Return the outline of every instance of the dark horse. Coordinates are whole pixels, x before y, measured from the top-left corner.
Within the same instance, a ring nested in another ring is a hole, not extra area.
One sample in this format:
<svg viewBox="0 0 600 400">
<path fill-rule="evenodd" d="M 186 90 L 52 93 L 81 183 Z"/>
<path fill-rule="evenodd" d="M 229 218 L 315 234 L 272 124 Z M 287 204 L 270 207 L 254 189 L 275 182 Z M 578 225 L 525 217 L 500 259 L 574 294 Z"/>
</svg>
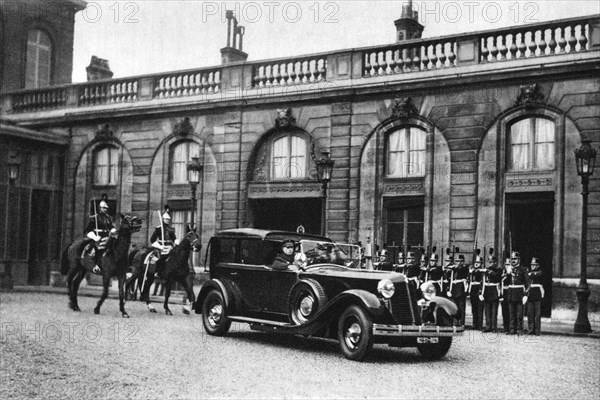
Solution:
<svg viewBox="0 0 600 400">
<path fill-rule="evenodd" d="M 165 261 L 164 272 L 165 285 L 164 304 L 165 313 L 168 315 L 173 315 L 168 305 L 171 290 L 173 282 L 179 282 L 185 289 L 189 303 L 184 308 L 184 313 L 189 314 L 191 307 L 194 303 L 195 297 L 192 286 L 187 280 L 190 270 L 188 264 L 189 255 L 192 250 L 199 251 L 201 247 L 200 239 L 195 230 L 190 229 L 187 225 L 186 234 L 179 244 L 174 247 Z M 137 278 L 141 293 L 140 300 L 145 302 L 150 312 L 156 312 L 150 301 L 149 292 L 154 279 L 155 270 L 151 264 L 147 269 L 146 260 L 153 248 L 147 248 L 136 253 L 133 258 L 132 267 L 134 274 L 128 281 L 132 282 Z"/>
<path fill-rule="evenodd" d="M 124 288 L 128 263 L 128 255 L 132 233 L 140 230 L 143 221 L 136 216 L 125 216 L 121 214 L 120 224 L 115 235 L 110 235 L 105 252 L 100 259 L 103 281 L 103 292 L 94 310 L 94 314 L 99 314 L 100 308 L 108 295 L 108 288 L 112 277 L 118 277 L 120 311 L 125 319 L 129 317 L 124 308 Z M 77 299 L 78 288 L 86 273 L 92 270 L 85 266 L 81 259 L 82 251 L 86 244 L 90 242 L 86 237 L 74 242 L 63 251 L 61 259 L 61 271 L 63 275 L 67 275 L 69 306 L 73 311 L 80 311 Z"/>
</svg>

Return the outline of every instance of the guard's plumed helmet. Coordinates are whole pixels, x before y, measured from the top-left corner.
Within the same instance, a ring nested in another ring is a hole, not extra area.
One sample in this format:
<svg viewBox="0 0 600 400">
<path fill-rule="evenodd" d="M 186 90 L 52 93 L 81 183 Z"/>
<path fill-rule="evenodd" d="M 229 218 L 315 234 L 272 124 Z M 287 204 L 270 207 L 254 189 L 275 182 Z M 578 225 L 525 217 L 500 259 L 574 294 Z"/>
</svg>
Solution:
<svg viewBox="0 0 600 400">
<path fill-rule="evenodd" d="M 512 251 L 511 255 L 511 259 L 520 259 L 520 253 L 517 251 Z"/>
<path fill-rule="evenodd" d="M 407 260 L 408 259 L 413 259 L 414 261 L 415 257 L 415 253 L 412 251 L 408 251 L 406 255 Z"/>
<path fill-rule="evenodd" d="M 489 249 L 489 254 L 487 260 L 488 258 L 488 262 L 492 263 L 496 261 L 496 257 L 494 255 L 494 249 L 492 248 Z"/>
<path fill-rule="evenodd" d="M 434 245 L 431 251 L 431 255 L 429 259 L 431 261 L 438 261 L 438 255 L 436 253 L 437 248 Z"/>
<path fill-rule="evenodd" d="M 100 208 L 108 208 L 108 204 L 107 201 L 108 199 L 106 194 L 103 194 L 100 202 L 99 205 Z"/>
<path fill-rule="evenodd" d="M 450 248 L 447 248 L 446 251 L 446 256 L 444 260 L 444 261 L 452 263 L 451 262 L 453 261 L 453 257 L 452 257 Z"/>
<path fill-rule="evenodd" d="M 388 250 L 386 249 L 382 249 L 380 253 L 380 257 L 388 257 L 389 255 Z"/>
<path fill-rule="evenodd" d="M 539 262 L 538 258 L 534 257 L 531 260 L 531 265 L 532 269 L 536 269 L 539 268 Z"/>
<path fill-rule="evenodd" d="M 167 222 L 171 222 L 170 209 L 168 205 L 165 205 L 165 210 L 162 216 L 163 221 Z"/>
<path fill-rule="evenodd" d="M 464 262 L 465 260 L 465 259 L 464 255 L 460 254 L 456 254 L 458 255 L 455 255 L 455 261 L 457 261 Z"/>
<path fill-rule="evenodd" d="M 484 261 L 482 256 L 479 254 L 481 253 L 480 249 L 476 249 L 476 256 L 473 261 L 474 263 L 478 263 L 483 264 Z"/>
</svg>

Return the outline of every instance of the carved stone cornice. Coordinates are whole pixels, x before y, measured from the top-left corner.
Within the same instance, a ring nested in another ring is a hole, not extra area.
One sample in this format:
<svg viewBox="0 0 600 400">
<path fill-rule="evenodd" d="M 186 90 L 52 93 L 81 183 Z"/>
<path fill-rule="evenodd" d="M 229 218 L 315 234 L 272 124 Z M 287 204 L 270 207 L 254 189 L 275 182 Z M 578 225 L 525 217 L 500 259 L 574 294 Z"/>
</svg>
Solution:
<svg viewBox="0 0 600 400">
<path fill-rule="evenodd" d="M 262 184 L 249 184 L 248 189 L 248 198 L 280 198 L 317 197 L 321 197 L 321 185 L 316 182 L 308 182 L 304 181 L 302 182 L 272 183 Z"/>
<path fill-rule="evenodd" d="M 175 123 L 173 130 L 173 134 L 177 136 L 186 136 L 192 134 L 194 129 L 190 121 L 190 117 L 185 117 L 179 122 Z"/>
<path fill-rule="evenodd" d="M 521 85 L 520 88 L 520 93 L 517 98 L 515 105 L 519 106 L 522 105 L 529 107 L 545 104 L 545 100 L 543 95 L 540 90 L 539 86 L 537 84 Z"/>
<path fill-rule="evenodd" d="M 288 127 L 294 126 L 296 123 L 296 118 L 292 114 L 292 109 L 288 107 L 289 108 L 277 109 L 278 115 L 275 120 L 275 124 L 277 128 Z"/>
<path fill-rule="evenodd" d="M 384 195 L 389 195 L 411 193 L 424 193 L 424 186 L 423 182 L 409 182 L 403 183 L 397 182 L 399 183 L 391 183 L 385 184 L 384 189 Z"/>
<path fill-rule="evenodd" d="M 409 96 L 408 98 L 396 99 L 394 100 L 394 104 L 392 107 L 392 117 L 400 119 L 408 119 L 414 116 L 418 115 L 418 111 L 412 103 L 412 100 Z"/>
<path fill-rule="evenodd" d="M 529 177 L 522 177 L 520 178 L 507 178 L 506 184 L 508 188 L 521 187 L 544 186 L 553 186 L 553 179 L 550 177 L 539 177 L 535 178 Z"/>
</svg>

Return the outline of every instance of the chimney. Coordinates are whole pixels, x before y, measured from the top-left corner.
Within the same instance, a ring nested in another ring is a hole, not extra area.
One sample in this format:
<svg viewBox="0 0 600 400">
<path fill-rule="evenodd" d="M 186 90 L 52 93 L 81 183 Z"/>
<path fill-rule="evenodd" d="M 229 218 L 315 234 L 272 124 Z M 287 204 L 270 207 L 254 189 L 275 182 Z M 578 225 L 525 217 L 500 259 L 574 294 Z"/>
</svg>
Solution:
<svg viewBox="0 0 600 400">
<path fill-rule="evenodd" d="M 425 27 L 418 22 L 418 11 L 413 10 L 412 0 L 408 0 L 408 2 L 403 4 L 401 18 L 394 22 L 396 27 L 397 33 L 396 39 L 398 43 L 405 40 L 420 39 L 424 28 Z"/>
<path fill-rule="evenodd" d="M 99 80 L 108 79 L 112 78 L 113 74 L 109 67 L 108 60 L 99 58 L 95 56 L 92 56 L 90 64 L 86 69 L 87 75 L 87 81 L 94 81 Z"/>
<path fill-rule="evenodd" d="M 246 61 L 248 57 L 247 53 L 243 52 L 243 37 L 245 33 L 245 26 L 238 26 L 238 22 L 232 10 L 227 10 L 226 15 L 228 27 L 227 36 L 227 46 L 221 49 L 222 62 L 223 66 L 225 64 L 242 61 Z"/>
</svg>

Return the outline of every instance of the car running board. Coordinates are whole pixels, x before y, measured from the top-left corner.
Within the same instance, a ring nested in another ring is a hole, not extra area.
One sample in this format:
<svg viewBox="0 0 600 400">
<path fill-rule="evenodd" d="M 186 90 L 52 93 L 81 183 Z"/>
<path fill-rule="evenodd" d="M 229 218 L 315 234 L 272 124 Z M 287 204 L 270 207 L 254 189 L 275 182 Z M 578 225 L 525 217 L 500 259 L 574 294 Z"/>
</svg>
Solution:
<svg viewBox="0 0 600 400">
<path fill-rule="evenodd" d="M 246 317 L 236 316 L 229 316 L 228 318 L 232 321 L 249 323 L 252 325 L 256 324 L 257 325 L 267 326 L 272 327 L 292 327 L 297 326 L 289 323 L 269 320 L 259 319 Z"/>
</svg>

